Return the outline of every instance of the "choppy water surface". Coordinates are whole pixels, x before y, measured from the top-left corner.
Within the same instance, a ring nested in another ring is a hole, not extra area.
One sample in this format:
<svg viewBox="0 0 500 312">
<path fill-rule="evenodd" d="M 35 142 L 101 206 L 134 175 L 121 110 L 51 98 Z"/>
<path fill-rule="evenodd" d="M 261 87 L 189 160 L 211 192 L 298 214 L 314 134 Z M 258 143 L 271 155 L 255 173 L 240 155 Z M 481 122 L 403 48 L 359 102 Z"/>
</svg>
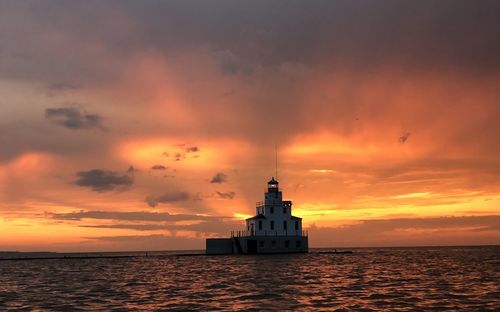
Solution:
<svg viewBox="0 0 500 312">
<path fill-rule="evenodd" d="M 262 256 L 199 256 L 195 257 L 157 256 L 127 258 L 31 260 L 27 261 L 0 261 L 0 310 L 12 309 L 39 310 L 216 310 L 363 310 L 491 310 L 500 309 L 500 247 L 475 247 L 466 248 L 356 249 L 353 254 L 320 254 L 313 251 L 308 254 Z"/>
</svg>

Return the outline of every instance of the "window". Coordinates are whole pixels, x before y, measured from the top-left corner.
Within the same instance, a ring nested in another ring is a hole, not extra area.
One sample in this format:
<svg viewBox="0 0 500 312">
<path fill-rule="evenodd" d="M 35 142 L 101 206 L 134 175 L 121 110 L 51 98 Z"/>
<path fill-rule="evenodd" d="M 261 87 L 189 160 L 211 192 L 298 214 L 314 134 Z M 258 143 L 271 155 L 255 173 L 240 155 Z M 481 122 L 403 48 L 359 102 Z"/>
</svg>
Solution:
<svg viewBox="0 0 500 312">
<path fill-rule="evenodd" d="M 276 247 L 276 241 L 272 241 L 271 243 L 272 247 Z"/>
<path fill-rule="evenodd" d="M 298 221 L 295 221 L 295 230 L 299 230 L 299 225 Z"/>
<path fill-rule="evenodd" d="M 270 221 L 270 229 L 273 230 L 274 230 L 274 221 Z"/>
<path fill-rule="evenodd" d="M 301 242 L 302 241 L 298 240 L 296 242 L 296 247 L 299 248 L 301 247 Z"/>
<path fill-rule="evenodd" d="M 286 240 L 285 243 L 285 248 L 289 248 L 289 242 L 290 244 L 289 240 Z"/>
<path fill-rule="evenodd" d="M 285 206 L 283 206 L 283 213 L 286 214 L 287 212 L 287 207 Z"/>
<path fill-rule="evenodd" d="M 273 214 L 274 212 L 274 207 L 271 206 L 270 209 L 270 213 Z"/>
<path fill-rule="evenodd" d="M 283 229 L 286 230 L 287 230 L 287 221 L 283 221 Z"/>
<path fill-rule="evenodd" d="M 259 247 L 262 248 L 264 247 L 264 241 L 259 241 Z"/>
<path fill-rule="evenodd" d="M 262 222 L 263 221 L 259 220 L 258 225 L 259 230 L 262 230 Z"/>
</svg>

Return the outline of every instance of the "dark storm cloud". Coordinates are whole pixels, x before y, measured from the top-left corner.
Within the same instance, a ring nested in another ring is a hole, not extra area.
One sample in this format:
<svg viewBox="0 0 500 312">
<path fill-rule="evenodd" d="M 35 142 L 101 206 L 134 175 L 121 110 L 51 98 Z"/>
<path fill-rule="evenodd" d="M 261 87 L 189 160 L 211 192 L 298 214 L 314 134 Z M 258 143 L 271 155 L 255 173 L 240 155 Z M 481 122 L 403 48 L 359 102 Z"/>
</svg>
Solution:
<svg viewBox="0 0 500 312">
<path fill-rule="evenodd" d="M 220 198 L 227 199 L 233 199 L 235 197 L 236 193 L 234 192 L 221 192 L 217 191 L 216 193 Z"/>
<path fill-rule="evenodd" d="M 222 183 L 227 182 L 227 175 L 223 173 L 220 172 L 214 175 L 210 181 L 210 183 L 218 183 L 218 184 Z"/>
<path fill-rule="evenodd" d="M 88 187 L 97 192 L 101 192 L 115 190 L 122 190 L 127 188 L 131 186 L 134 181 L 133 177 L 116 172 L 106 170 L 96 169 L 91 169 L 93 170 L 79 172 L 76 174 L 78 178 L 74 183 L 78 185 L 84 187 Z"/>
<path fill-rule="evenodd" d="M 168 203 L 186 201 L 190 199 L 191 199 L 191 197 L 188 193 L 184 192 L 170 192 L 156 197 L 154 196 L 148 196 L 145 200 L 147 204 L 151 207 L 155 207 L 160 203 Z"/>
<path fill-rule="evenodd" d="M 160 213 L 143 211 L 133 212 L 123 212 L 101 211 L 76 211 L 78 212 L 62 213 L 48 213 L 53 219 L 62 220 L 79 221 L 82 219 L 98 219 L 105 220 L 128 221 L 146 221 L 153 222 L 182 221 L 211 220 L 218 219 L 214 217 L 185 214 L 178 214 Z"/>
<path fill-rule="evenodd" d="M 103 79 L 113 77 L 127 60 L 141 51 L 153 49 L 165 54 L 201 46 L 207 47 L 224 72 L 231 75 L 252 73 L 256 67 L 266 67 L 286 63 L 296 63 L 311 66 L 346 66 L 362 70 L 386 64 L 408 69 L 421 70 L 444 68 L 465 70 L 473 72 L 497 72 L 500 68 L 500 41 L 498 41 L 500 8 L 499 1 L 430 1 L 404 2 L 391 0 L 379 1 L 259 1 L 243 2 L 230 0 L 200 3 L 187 1 L 89 1 L 81 2 L 43 1 L 4 1 L 0 3 L 0 35 L 3 39 L 0 67 L 0 76 L 9 79 L 40 79 L 56 84 L 62 82 L 77 85 L 83 80 L 95 83 Z M 96 57 L 109 57 L 109 62 L 95 62 Z M 56 34 L 57 41 L 46 34 Z M 65 45 L 65 49 L 60 49 L 61 40 Z"/>
<path fill-rule="evenodd" d="M 468 1 L 433 1 L 403 2 L 390 0 L 373 2 L 374 1 L 276 1 L 271 3 L 267 1 L 240 2 L 226 1 L 199 3 L 182 2 L 158 3 L 152 2 L 142 3 L 131 2 L 123 6 L 123 11 L 141 22 L 148 37 L 160 49 L 171 49 L 175 43 L 185 46 L 195 42 L 203 42 L 213 46 L 222 69 L 226 74 L 249 73 L 256 64 L 265 66 L 288 62 L 324 66 L 327 59 L 330 64 L 347 64 L 362 67 L 369 65 L 397 63 L 417 69 L 435 66 L 490 71 L 499 69 L 500 62 L 497 56 L 500 51 L 500 44 L 496 38 L 500 27 L 497 22 L 500 5 L 497 1 L 484 1 L 479 4 Z M 177 25 L 186 25 L 179 33 Z"/>
<path fill-rule="evenodd" d="M 469 79 L 500 72 L 500 42 L 497 38 L 500 31 L 498 20 L 500 5 L 499 1 L 430 1 L 406 2 L 387 0 L 383 1 L 278 1 L 256 1 L 248 2 L 222 1 L 198 3 L 179 1 L 134 1 L 36 2 L 0 2 L 0 35 L 3 51 L 0 61 L 0 77 L 11 80 L 36 81 L 56 85 L 62 81 L 71 85 L 99 86 L 105 88 L 124 75 L 123 69 L 137 61 L 137 56 L 153 54 L 166 60 L 190 52 L 211 59 L 222 71 L 243 83 L 234 85 L 239 95 L 241 85 L 255 83 L 254 77 L 272 77 L 247 98 L 252 98 L 252 105 L 237 103 L 238 126 L 231 129 L 235 134 L 267 144 L 275 140 L 286 141 L 295 133 L 310 131 L 312 126 L 332 125 L 330 116 L 335 116 L 334 130 L 347 131 L 351 126 L 342 119 L 360 109 L 356 96 L 365 78 L 389 68 L 411 78 L 415 71 L 426 73 L 445 73 L 463 71 Z M 341 96 L 325 97 L 325 104 L 332 109 L 316 114 L 315 118 L 304 119 L 304 86 L 309 77 L 304 72 L 318 74 L 345 72 L 362 76 L 349 81 Z M 205 135 L 227 134 L 227 125 L 222 123 L 218 128 L 210 118 L 200 118 Z M 258 117 L 258 125 L 274 124 L 273 136 L 269 136 L 267 127 L 254 127 Z M 203 110 L 198 99 L 191 104 L 194 112 Z M 182 155 L 171 154 L 172 160 L 182 161 Z M 289 82 L 290 77 L 300 79 L 294 83 Z"/>
<path fill-rule="evenodd" d="M 102 117 L 96 114 L 90 114 L 84 111 L 74 107 L 61 107 L 59 108 L 47 108 L 45 111 L 45 117 L 50 121 L 55 124 L 74 130 L 85 129 L 98 128 L 102 128 Z"/>
</svg>

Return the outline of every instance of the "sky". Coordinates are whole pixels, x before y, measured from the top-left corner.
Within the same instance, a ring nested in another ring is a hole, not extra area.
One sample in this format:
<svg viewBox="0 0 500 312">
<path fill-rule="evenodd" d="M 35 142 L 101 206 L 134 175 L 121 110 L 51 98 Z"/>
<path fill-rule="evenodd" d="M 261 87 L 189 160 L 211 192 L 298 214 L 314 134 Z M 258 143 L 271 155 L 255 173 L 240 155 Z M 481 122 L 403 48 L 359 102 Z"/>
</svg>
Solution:
<svg viewBox="0 0 500 312">
<path fill-rule="evenodd" d="M 208 1 L 0 1 L 0 250 L 37 251 L 91 251 L 204 249 L 206 237 L 223 237 L 244 228 L 244 219 L 255 213 L 255 203 L 262 200 L 267 181 L 275 174 L 275 143 L 278 151 L 278 179 L 285 198 L 293 201 L 293 214 L 302 217 L 312 247 L 411 246 L 500 244 L 500 3 L 496 1 Z"/>
</svg>

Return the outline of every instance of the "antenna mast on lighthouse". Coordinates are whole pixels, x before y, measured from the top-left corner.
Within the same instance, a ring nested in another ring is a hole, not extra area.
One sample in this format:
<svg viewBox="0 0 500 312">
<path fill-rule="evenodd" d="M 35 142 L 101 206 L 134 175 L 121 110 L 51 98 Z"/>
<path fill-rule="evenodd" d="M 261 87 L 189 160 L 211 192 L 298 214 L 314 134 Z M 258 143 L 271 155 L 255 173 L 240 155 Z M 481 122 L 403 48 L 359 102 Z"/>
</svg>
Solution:
<svg viewBox="0 0 500 312">
<path fill-rule="evenodd" d="M 276 178 L 278 181 L 278 158 L 277 147 L 277 143 L 275 143 L 275 164 Z"/>
</svg>

